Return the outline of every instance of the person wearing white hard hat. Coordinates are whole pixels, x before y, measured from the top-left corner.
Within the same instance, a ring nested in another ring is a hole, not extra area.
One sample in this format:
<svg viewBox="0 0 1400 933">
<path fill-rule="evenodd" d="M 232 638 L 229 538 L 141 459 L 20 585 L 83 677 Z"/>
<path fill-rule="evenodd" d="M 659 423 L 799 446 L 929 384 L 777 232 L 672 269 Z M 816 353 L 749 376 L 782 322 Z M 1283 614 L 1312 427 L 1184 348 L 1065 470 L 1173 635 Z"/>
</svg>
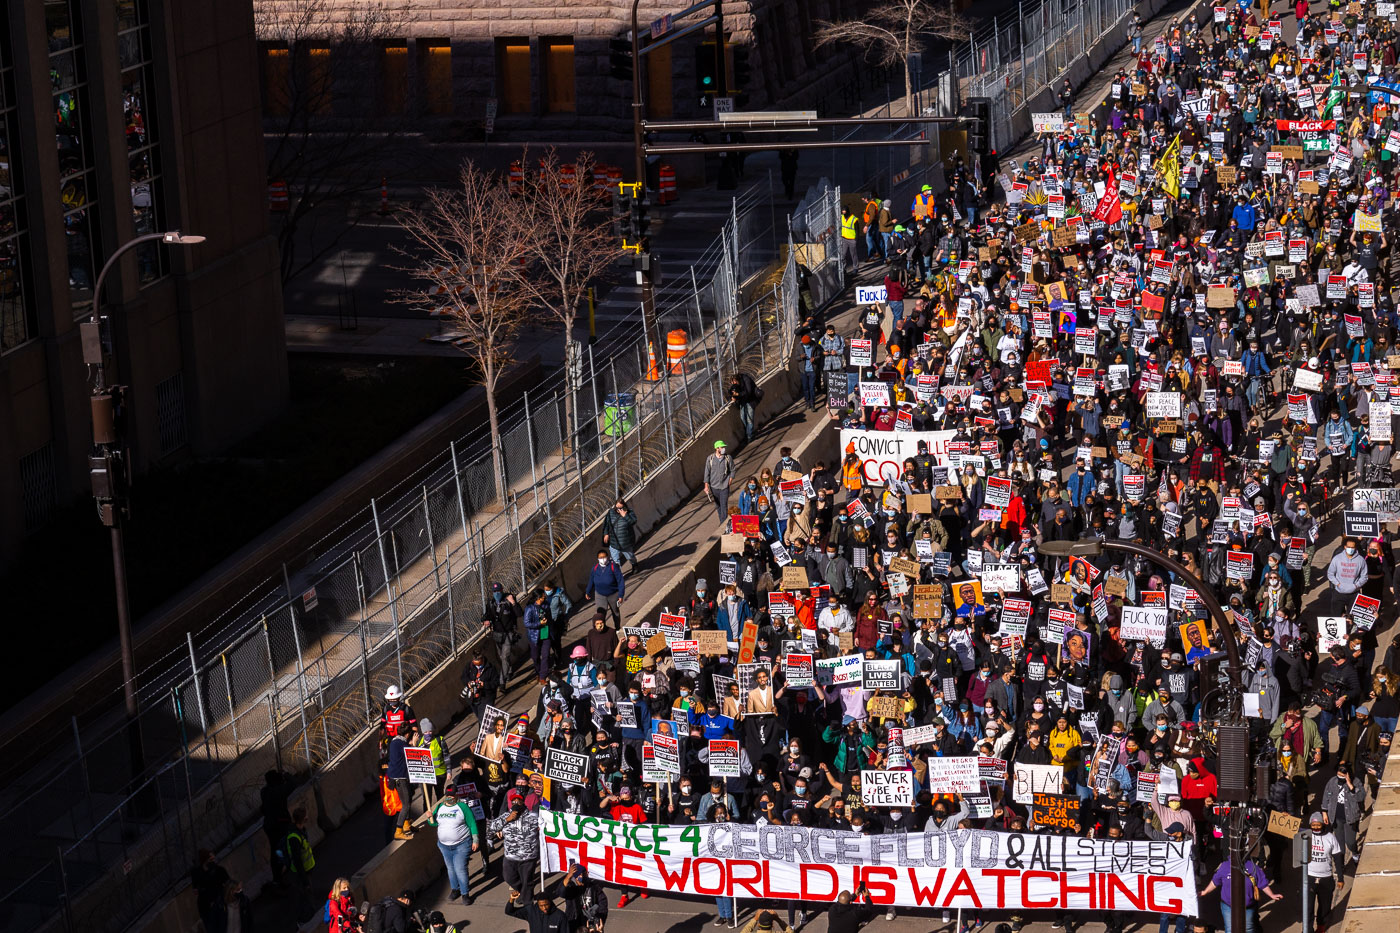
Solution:
<svg viewBox="0 0 1400 933">
<path fill-rule="evenodd" d="M 398 724 L 407 724 L 411 732 L 416 731 L 418 724 L 417 718 L 412 709 L 404 699 L 401 688 L 396 684 L 388 687 L 384 693 L 385 706 L 381 716 L 381 749 L 387 749 L 387 743 L 396 733 Z"/>
</svg>

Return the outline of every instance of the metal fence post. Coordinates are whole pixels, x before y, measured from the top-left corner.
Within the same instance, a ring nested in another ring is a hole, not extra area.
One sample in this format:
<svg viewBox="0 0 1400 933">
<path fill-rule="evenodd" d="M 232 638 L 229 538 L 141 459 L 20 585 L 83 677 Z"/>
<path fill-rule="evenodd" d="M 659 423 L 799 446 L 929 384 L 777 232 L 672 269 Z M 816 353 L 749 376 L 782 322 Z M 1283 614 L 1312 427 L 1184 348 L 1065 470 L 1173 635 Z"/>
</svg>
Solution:
<svg viewBox="0 0 1400 933">
<path fill-rule="evenodd" d="M 517 541 L 517 550 L 519 562 L 522 591 L 528 582 L 523 551 L 523 542 L 521 534 L 518 503 L 518 498 L 513 504 L 513 521 L 515 533 Z"/>
<path fill-rule="evenodd" d="M 465 503 L 461 480 L 461 474 L 458 462 L 455 439 L 449 446 L 453 473 L 463 537 L 468 547 L 468 559 L 470 559 L 470 541 L 471 537 L 468 527 L 467 518 L 465 512 Z"/>
<path fill-rule="evenodd" d="M 298 709 L 302 727 L 302 736 L 305 759 L 308 767 L 312 766 L 312 760 L 309 745 L 309 729 L 305 713 L 306 703 L 304 688 L 301 677 L 301 662 L 299 638 L 296 634 L 295 617 L 291 618 L 294 637 L 297 642 L 297 681 L 299 690 L 301 694 L 301 702 Z M 270 632 L 266 615 L 262 617 L 264 635 L 274 687 L 274 691 L 278 690 L 275 660 L 272 651 L 270 637 Z M 273 723 L 272 728 L 275 736 L 277 730 L 277 725 L 274 707 Z"/>
<path fill-rule="evenodd" d="M 395 653 L 398 669 L 399 685 L 402 690 L 403 678 L 403 670 L 400 637 L 400 628 L 395 597 L 389 572 L 383 541 L 383 536 L 377 511 L 377 501 L 371 497 L 371 508 L 377 544 L 381 560 L 381 565 L 385 580 L 385 586 L 391 618 L 393 624 Z"/>
<path fill-rule="evenodd" d="M 225 675 L 226 693 L 226 699 L 230 713 L 230 724 L 236 751 L 240 746 L 237 723 L 238 716 L 234 704 L 227 654 L 225 651 L 221 656 L 221 666 Z"/>
<path fill-rule="evenodd" d="M 431 517 L 426 483 L 422 487 L 422 502 L 425 513 L 425 528 L 432 557 L 435 585 L 435 589 L 440 589 L 442 585 L 438 559 L 436 552 L 436 545 L 431 524 Z"/>
<path fill-rule="evenodd" d="M 535 454 L 535 448 L 528 391 L 523 391 L 524 418 L 527 436 L 527 444 L 530 456 L 532 487 L 535 503 L 537 513 L 540 509 L 540 503 L 539 486 Z"/>
<path fill-rule="evenodd" d="M 455 606 L 454 585 L 452 577 L 451 560 L 451 553 L 449 548 L 444 558 L 446 566 L 447 579 L 448 629 L 450 656 L 455 656 L 456 652 L 455 625 Z"/>
</svg>

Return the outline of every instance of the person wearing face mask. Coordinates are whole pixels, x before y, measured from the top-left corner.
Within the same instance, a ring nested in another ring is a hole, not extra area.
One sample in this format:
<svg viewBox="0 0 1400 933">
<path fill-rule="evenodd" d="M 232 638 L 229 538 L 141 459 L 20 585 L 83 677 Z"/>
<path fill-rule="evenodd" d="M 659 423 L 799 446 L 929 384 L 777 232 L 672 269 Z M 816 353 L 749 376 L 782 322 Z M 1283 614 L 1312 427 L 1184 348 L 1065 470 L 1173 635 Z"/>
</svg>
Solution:
<svg viewBox="0 0 1400 933">
<path fill-rule="evenodd" d="M 1367 565 L 1365 557 L 1359 553 L 1356 540 L 1352 538 L 1346 538 L 1340 551 L 1334 554 L 1328 566 L 1327 578 L 1331 588 L 1329 596 L 1333 615 L 1340 615 L 1348 612 L 1357 595 L 1367 580 Z"/>
<path fill-rule="evenodd" d="M 1290 495 L 1284 501 L 1283 512 L 1292 525 L 1295 536 L 1303 538 L 1307 543 L 1301 577 L 1303 592 L 1310 589 L 1317 538 L 1320 531 L 1316 517 L 1312 515 L 1309 503 L 1298 492 Z M 1295 601 L 1299 594 L 1295 592 Z"/>
<path fill-rule="evenodd" d="M 594 600 L 596 609 L 607 609 L 611 614 L 615 625 L 621 627 L 620 607 L 625 597 L 625 581 L 620 567 L 610 557 L 606 550 L 598 550 L 595 566 L 591 569 L 584 597 Z"/>
<path fill-rule="evenodd" d="M 513 672 L 513 647 L 521 638 L 518 622 L 520 613 L 515 601 L 514 594 L 507 594 L 501 583 L 492 583 L 492 600 L 485 606 L 483 622 L 488 626 L 499 657 L 498 671 L 502 680 L 508 680 Z"/>
</svg>

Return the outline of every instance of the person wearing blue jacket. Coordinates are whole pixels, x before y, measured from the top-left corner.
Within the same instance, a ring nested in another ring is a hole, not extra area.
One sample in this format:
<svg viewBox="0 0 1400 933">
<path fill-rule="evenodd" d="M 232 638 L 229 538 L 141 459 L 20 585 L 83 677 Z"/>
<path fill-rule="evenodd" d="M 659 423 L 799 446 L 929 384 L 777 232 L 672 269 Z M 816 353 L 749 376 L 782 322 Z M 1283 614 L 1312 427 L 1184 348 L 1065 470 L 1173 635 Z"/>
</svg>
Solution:
<svg viewBox="0 0 1400 933">
<path fill-rule="evenodd" d="M 1237 223 L 1240 230 L 1246 232 L 1252 232 L 1255 228 L 1257 220 L 1256 208 L 1246 201 L 1245 197 L 1241 193 L 1232 214 L 1232 219 Z"/>
<path fill-rule="evenodd" d="M 535 667 L 538 681 L 542 685 L 547 682 L 550 668 L 550 621 L 547 609 L 547 594 L 542 590 L 536 590 L 530 603 L 525 610 L 523 621 L 529 643 L 532 662 Z"/>
<path fill-rule="evenodd" d="M 595 608 L 609 610 L 616 626 L 621 627 L 620 605 L 625 598 L 625 582 L 620 566 L 610 558 L 607 549 L 600 549 L 597 554 L 597 562 L 591 571 L 584 597 L 594 599 Z"/>
<path fill-rule="evenodd" d="M 1076 472 L 1069 477 L 1066 484 L 1071 497 L 1071 503 L 1076 509 L 1081 508 L 1087 496 L 1095 489 L 1095 480 L 1093 474 L 1087 470 L 1084 463 L 1080 461 L 1076 467 Z"/>
</svg>

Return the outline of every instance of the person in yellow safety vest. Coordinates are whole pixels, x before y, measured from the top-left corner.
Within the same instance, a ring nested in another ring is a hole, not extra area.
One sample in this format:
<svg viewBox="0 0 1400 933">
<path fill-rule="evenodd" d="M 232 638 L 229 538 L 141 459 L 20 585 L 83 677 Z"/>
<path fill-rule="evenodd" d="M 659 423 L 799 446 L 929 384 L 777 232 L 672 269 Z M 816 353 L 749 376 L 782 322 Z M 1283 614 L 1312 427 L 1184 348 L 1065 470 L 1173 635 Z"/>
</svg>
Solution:
<svg viewBox="0 0 1400 933">
<path fill-rule="evenodd" d="M 411 744 L 416 747 L 426 748 L 430 750 L 436 778 L 436 785 L 422 785 L 424 794 L 425 810 L 430 810 L 442 792 L 445 782 L 449 754 L 444 738 L 435 734 L 435 729 L 431 720 L 424 718 L 419 721 L 419 734 Z"/>
<path fill-rule="evenodd" d="M 911 206 L 911 212 L 914 218 L 918 220 L 932 217 L 934 212 L 934 194 L 930 185 L 924 185 L 921 191 L 914 199 Z"/>
<path fill-rule="evenodd" d="M 294 916 L 299 920 L 304 919 L 310 907 L 310 875 L 316 864 L 314 852 L 307 836 L 308 814 L 304 807 L 297 807 L 292 814 L 292 826 L 283 838 L 280 846 L 273 857 L 282 859 L 286 870 L 284 876 L 293 882 L 294 894 L 297 902 L 294 908 Z"/>
<path fill-rule="evenodd" d="M 842 208 L 841 221 L 841 235 L 839 251 L 839 257 L 842 268 L 848 272 L 855 270 L 858 265 L 858 259 L 856 242 L 857 238 L 857 227 L 859 219 L 851 210 L 848 205 Z"/>
</svg>

